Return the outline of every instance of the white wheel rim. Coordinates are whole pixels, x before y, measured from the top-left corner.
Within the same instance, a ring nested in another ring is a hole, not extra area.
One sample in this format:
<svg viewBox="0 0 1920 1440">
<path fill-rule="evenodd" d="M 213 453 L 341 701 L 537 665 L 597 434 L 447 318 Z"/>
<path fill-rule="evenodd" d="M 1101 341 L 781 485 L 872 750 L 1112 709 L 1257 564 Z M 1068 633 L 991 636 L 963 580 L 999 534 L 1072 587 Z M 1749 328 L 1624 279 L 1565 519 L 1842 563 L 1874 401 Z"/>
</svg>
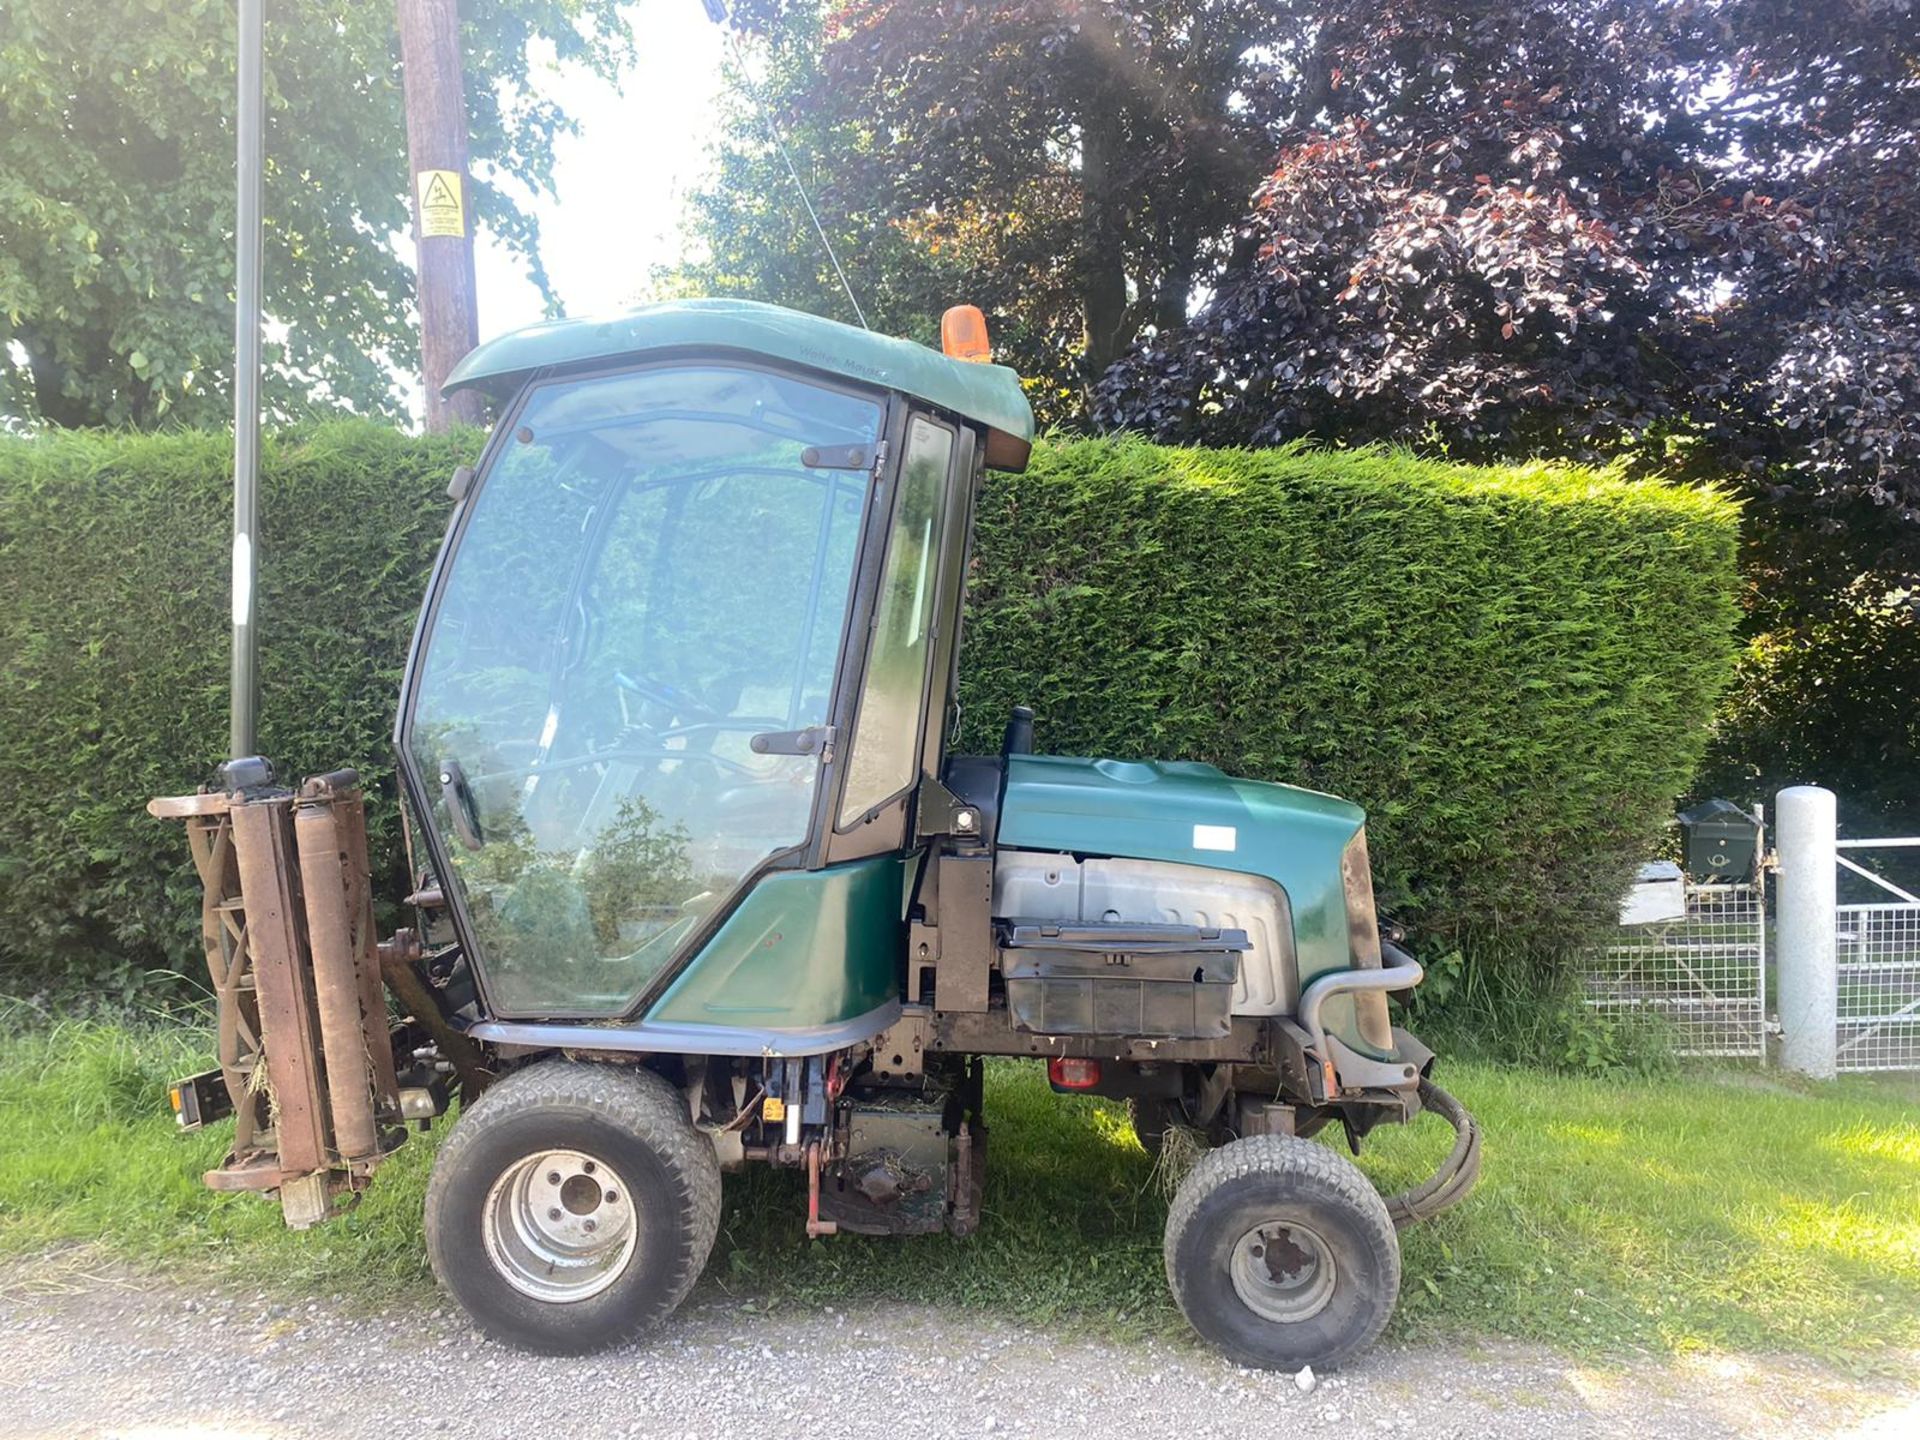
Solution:
<svg viewBox="0 0 1920 1440">
<path fill-rule="evenodd" d="M 1312 1228 L 1293 1220 L 1272 1220 L 1250 1229 L 1236 1244 L 1230 1260 L 1230 1275 L 1236 1294 L 1258 1316 L 1274 1323 L 1291 1324 L 1309 1320 L 1327 1307 L 1337 1283 L 1335 1260 L 1324 1239 Z"/>
<path fill-rule="evenodd" d="M 483 1208 L 482 1227 L 486 1252 L 497 1273 L 518 1291 L 546 1303 L 575 1303 L 601 1293 L 624 1273 L 636 1247 L 638 1229 L 629 1188 L 614 1169 L 595 1157 L 576 1151 L 558 1150 L 535 1153 L 509 1167 L 491 1187 Z"/>
</svg>

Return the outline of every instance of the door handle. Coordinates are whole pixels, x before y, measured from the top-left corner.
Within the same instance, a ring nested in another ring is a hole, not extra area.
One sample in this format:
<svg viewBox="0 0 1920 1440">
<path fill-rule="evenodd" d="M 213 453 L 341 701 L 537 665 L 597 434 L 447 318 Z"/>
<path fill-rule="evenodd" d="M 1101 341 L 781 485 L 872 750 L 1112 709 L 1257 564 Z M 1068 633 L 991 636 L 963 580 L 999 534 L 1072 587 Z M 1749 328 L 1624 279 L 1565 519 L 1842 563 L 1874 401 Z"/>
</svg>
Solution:
<svg viewBox="0 0 1920 1440">
<path fill-rule="evenodd" d="M 749 742 L 751 750 L 756 754 L 801 756 L 819 754 L 824 762 L 831 760 L 836 731 L 834 726 L 811 726 L 796 730 L 759 733 L 752 735 Z"/>
<path fill-rule="evenodd" d="M 451 758 L 441 760 L 439 776 L 454 832 L 464 847 L 477 851 L 483 848 L 484 840 L 473 795 L 460 762 Z"/>
</svg>

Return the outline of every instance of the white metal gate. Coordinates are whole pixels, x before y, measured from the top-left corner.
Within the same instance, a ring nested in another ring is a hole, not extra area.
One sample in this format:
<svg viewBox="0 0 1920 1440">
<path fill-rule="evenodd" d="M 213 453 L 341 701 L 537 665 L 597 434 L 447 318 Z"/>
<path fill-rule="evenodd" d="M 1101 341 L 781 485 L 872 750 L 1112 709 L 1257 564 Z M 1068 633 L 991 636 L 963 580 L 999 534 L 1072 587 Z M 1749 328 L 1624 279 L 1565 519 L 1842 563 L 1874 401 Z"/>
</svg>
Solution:
<svg viewBox="0 0 1920 1440">
<path fill-rule="evenodd" d="M 1920 892 L 1915 865 L 1920 837 L 1837 839 L 1835 795 L 1821 787 L 1795 786 L 1776 796 L 1778 1023 L 1768 1015 L 1767 865 L 1761 865 L 1753 884 L 1686 885 L 1684 919 L 1624 926 L 1595 954 L 1586 977 L 1588 1003 L 1603 1011 L 1639 1011 L 1662 1017 L 1672 1028 L 1678 1054 L 1767 1059 L 1770 1037 L 1779 1036 L 1780 1064 L 1819 1079 L 1841 1071 L 1920 1071 Z M 1875 869 L 1850 855 L 1871 851 L 1905 852 Z"/>
<path fill-rule="evenodd" d="M 1586 978 L 1588 1004 L 1602 1012 L 1636 1012 L 1657 1016 L 1673 1029 L 1675 1052 L 1685 1056 L 1766 1057 L 1766 924 L 1764 887 L 1760 884 L 1688 884 L 1686 888 L 1686 918 L 1649 924 L 1622 925 L 1593 959 Z"/>
<path fill-rule="evenodd" d="M 1837 865 L 1890 897 L 1865 903 L 1836 904 L 1835 957 L 1838 971 L 1836 1063 L 1841 1071 L 1920 1070 L 1920 898 L 1839 852 L 1920 847 L 1920 837 L 1836 840 Z"/>
</svg>

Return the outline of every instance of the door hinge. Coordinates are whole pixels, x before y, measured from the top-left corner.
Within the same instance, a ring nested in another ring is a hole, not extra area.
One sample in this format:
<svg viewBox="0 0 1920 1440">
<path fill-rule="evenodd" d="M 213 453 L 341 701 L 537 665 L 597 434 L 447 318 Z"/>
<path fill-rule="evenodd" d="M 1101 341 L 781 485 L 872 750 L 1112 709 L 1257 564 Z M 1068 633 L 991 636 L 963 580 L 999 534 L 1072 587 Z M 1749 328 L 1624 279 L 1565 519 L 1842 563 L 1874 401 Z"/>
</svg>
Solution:
<svg viewBox="0 0 1920 1440">
<path fill-rule="evenodd" d="M 834 726 L 810 726 L 799 730 L 755 733 L 748 742 L 754 754 L 773 755 L 819 755 L 823 764 L 831 761 L 837 732 Z"/>
</svg>

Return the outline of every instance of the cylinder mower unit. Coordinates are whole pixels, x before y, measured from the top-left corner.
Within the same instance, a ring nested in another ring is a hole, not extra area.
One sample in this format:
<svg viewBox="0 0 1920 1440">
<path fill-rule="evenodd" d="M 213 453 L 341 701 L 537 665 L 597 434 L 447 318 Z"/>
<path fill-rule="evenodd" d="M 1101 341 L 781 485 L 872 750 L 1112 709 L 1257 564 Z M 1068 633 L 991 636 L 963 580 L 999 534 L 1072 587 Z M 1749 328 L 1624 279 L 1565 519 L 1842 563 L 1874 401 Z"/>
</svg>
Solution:
<svg viewBox="0 0 1920 1440">
<path fill-rule="evenodd" d="M 151 802 L 150 813 L 186 821 L 193 859 L 203 884 L 203 938 L 218 1005 L 218 1073 L 175 1085 L 171 1096 L 180 1123 L 189 1129 L 230 1114 L 235 1120 L 234 1146 L 226 1164 L 204 1177 L 214 1189 L 277 1191 L 288 1224 L 301 1229 L 325 1218 L 337 1194 L 364 1189 L 375 1167 L 403 1138 L 408 1109 L 431 1113 L 424 1090 L 401 1087 L 378 963 L 362 794 L 354 771 L 344 770 L 309 780 L 296 792 L 276 787 L 264 761 L 223 766 L 223 789 Z"/>
<path fill-rule="evenodd" d="M 150 807 L 185 820 L 204 886 L 207 953 L 219 1001 L 221 1070 L 176 1087 L 182 1125 L 234 1115 L 234 1153 L 208 1184 L 278 1193 L 290 1225 L 319 1221 L 458 1088 L 462 1114 L 435 1158 L 425 1228 L 435 1272 L 487 1332 L 532 1349 L 575 1353 L 624 1339 L 674 1309 L 697 1278 L 717 1231 L 721 1172 L 758 1162 L 804 1174 L 809 1235 L 967 1233 L 984 1222 L 983 1057 L 1042 1060 L 1054 1090 L 1123 1099 L 1149 1153 L 1179 1132 L 1201 1149 L 1168 1215 L 1164 1254 L 1173 1295 L 1198 1331 L 1241 1362 L 1337 1365 L 1377 1337 L 1398 1295 L 1397 1230 L 1459 1201 L 1478 1175 L 1478 1129 L 1431 1078 L 1433 1054 L 1391 1021 L 1386 997 L 1417 984 L 1421 970 L 1376 919 L 1362 812 L 1345 801 L 1196 764 L 1036 755 L 1034 713 L 1016 707 L 996 756 L 950 754 L 973 508 L 988 469 L 1023 469 L 1034 429 L 1017 376 L 988 362 L 977 312 L 949 320 L 953 356 L 761 304 L 695 300 L 518 332 L 474 350 L 448 383 L 493 390 L 503 411 L 476 469 L 463 471 L 406 670 L 395 737 L 414 876 L 415 925 L 376 945 L 362 798 L 352 771 L 277 789 L 263 760 L 230 763 L 217 787 Z M 1375 1126 L 1429 1110 L 1455 1128 L 1453 1152 L 1425 1185 L 1386 1199 L 1314 1132 L 1337 1122 L 1354 1150 Z"/>
</svg>

